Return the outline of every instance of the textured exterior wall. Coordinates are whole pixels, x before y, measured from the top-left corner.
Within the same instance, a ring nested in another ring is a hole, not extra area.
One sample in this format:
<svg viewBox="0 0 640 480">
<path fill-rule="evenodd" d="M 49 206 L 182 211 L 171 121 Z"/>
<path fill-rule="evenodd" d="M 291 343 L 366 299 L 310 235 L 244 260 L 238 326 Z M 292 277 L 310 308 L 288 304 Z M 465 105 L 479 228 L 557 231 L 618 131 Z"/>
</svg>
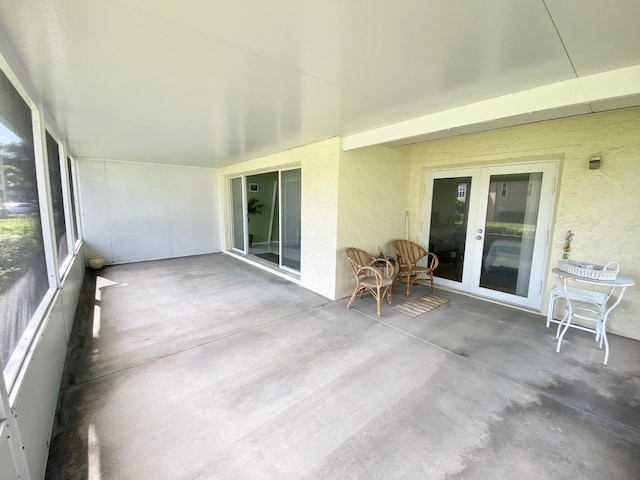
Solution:
<svg viewBox="0 0 640 480">
<path fill-rule="evenodd" d="M 387 255 L 392 256 L 391 241 L 398 238 L 405 238 L 405 214 L 407 207 L 409 176 L 409 157 L 401 151 L 384 147 L 370 147 L 342 153 L 339 172 L 338 249 L 336 287 L 336 297 L 340 298 L 351 294 L 355 285 L 353 275 L 348 265 L 344 252 L 347 247 L 357 247 L 375 254 L 378 245 L 382 247 Z"/>
<path fill-rule="evenodd" d="M 330 141 L 314 144 L 312 150 L 306 151 L 302 165 L 302 238 L 301 269 L 302 285 L 331 299 L 335 299 L 336 256 L 338 203 L 338 173 L 340 149 L 339 137 Z"/>
<path fill-rule="evenodd" d="M 575 235 L 572 245 L 573 258 L 600 263 L 616 260 L 621 264 L 621 273 L 640 281 L 640 254 L 637 246 L 640 227 L 640 108 L 551 121 L 429 142 L 401 148 L 411 157 L 409 206 L 411 222 L 410 237 L 417 240 L 422 212 L 424 173 L 429 170 L 504 163 L 524 162 L 545 159 L 560 159 L 560 176 L 557 187 L 556 208 L 552 227 L 550 252 L 547 261 L 548 272 L 555 266 L 562 250 L 567 230 L 572 230 Z M 640 340 L 640 325 L 636 313 L 640 308 L 640 284 L 628 289 L 622 303 L 612 315 L 609 325 L 609 331 Z M 546 312 L 549 291 L 558 280 L 549 272 L 545 283 L 541 311 Z M 601 154 L 603 164 L 599 170 L 588 170 L 588 160 L 592 154 Z"/>
<path fill-rule="evenodd" d="M 302 199 L 301 203 L 302 221 L 301 266 L 300 283 L 305 287 L 331 299 L 335 299 L 336 253 L 338 202 L 338 171 L 340 155 L 340 139 L 336 137 L 331 139 L 240 163 L 219 169 L 219 190 L 222 195 L 222 207 L 221 216 L 225 223 L 225 249 L 230 249 L 229 200 L 228 180 L 234 176 L 256 174 L 291 167 L 301 167 L 302 185 Z"/>
</svg>

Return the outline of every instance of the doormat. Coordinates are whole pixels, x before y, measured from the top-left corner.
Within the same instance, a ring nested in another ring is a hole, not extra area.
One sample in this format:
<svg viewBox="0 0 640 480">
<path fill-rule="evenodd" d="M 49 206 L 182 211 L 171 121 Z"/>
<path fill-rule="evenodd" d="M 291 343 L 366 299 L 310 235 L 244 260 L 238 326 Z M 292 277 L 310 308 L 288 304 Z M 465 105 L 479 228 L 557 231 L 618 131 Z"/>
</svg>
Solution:
<svg viewBox="0 0 640 480">
<path fill-rule="evenodd" d="M 434 309 L 448 302 L 448 299 L 435 296 L 426 295 L 395 306 L 394 309 L 401 313 L 411 317 L 415 317 Z"/>
</svg>

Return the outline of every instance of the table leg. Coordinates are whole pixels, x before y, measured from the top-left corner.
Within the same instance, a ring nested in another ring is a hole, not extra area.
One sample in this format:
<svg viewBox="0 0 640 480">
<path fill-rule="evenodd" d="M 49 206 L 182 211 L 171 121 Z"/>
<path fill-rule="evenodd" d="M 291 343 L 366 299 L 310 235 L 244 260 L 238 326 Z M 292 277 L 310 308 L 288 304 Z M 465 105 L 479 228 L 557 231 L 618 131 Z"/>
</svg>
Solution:
<svg viewBox="0 0 640 480">
<path fill-rule="evenodd" d="M 565 296 L 566 305 L 565 310 L 565 314 L 562 320 L 558 325 L 556 336 L 558 339 L 556 350 L 556 353 L 560 353 L 560 349 L 563 338 L 570 326 L 573 313 L 573 308 L 568 294 L 567 287 L 567 282 L 566 278 L 562 278 L 561 281 L 563 289 Z M 561 333 L 560 332 L 562 326 L 566 319 L 566 323 Z"/>
<path fill-rule="evenodd" d="M 602 316 L 601 334 L 600 341 L 600 349 L 604 340 L 605 348 L 605 356 L 603 364 L 606 366 L 608 364 L 609 352 L 609 348 L 608 339 L 606 333 L 606 323 L 610 314 L 613 310 L 621 301 L 625 292 L 626 287 L 621 287 L 620 292 L 615 302 L 607 309 L 606 309 Z M 610 292 L 609 299 L 613 293 L 615 288 L 612 288 Z"/>
</svg>

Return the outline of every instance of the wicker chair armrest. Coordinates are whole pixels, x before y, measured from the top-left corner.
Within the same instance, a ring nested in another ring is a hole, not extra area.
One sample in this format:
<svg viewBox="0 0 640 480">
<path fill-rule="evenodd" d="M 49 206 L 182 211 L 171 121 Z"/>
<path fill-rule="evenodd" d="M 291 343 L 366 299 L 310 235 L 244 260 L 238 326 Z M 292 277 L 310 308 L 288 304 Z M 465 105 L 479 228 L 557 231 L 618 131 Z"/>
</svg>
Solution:
<svg viewBox="0 0 640 480">
<path fill-rule="evenodd" d="M 379 268 L 372 266 L 363 266 L 358 269 L 358 275 L 360 275 L 366 272 L 366 271 L 370 271 L 375 274 L 376 280 L 376 284 L 377 286 L 381 286 L 383 282 L 383 276 L 381 271 L 380 268 Z"/>
<path fill-rule="evenodd" d="M 411 261 L 407 259 L 403 256 L 398 254 L 396 254 L 396 258 L 399 266 L 402 268 L 407 268 L 411 269 L 413 265 L 412 265 Z"/>
<path fill-rule="evenodd" d="M 435 270 L 439 264 L 439 259 L 436 254 L 432 252 L 428 252 L 426 256 L 427 257 L 431 257 L 428 263 L 429 263 L 429 267 L 431 270 Z"/>
<path fill-rule="evenodd" d="M 388 259 L 384 258 L 377 258 L 370 264 L 376 267 L 381 270 L 384 277 L 393 277 L 395 273 L 395 266 Z M 375 265 L 382 262 L 386 263 L 382 267 Z"/>
</svg>

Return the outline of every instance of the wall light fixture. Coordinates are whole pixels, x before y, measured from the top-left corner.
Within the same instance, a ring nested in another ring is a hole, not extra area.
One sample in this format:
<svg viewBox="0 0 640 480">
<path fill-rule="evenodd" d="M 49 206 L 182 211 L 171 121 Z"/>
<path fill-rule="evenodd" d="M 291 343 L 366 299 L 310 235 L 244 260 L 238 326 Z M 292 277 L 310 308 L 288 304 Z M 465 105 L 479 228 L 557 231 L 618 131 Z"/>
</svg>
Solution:
<svg viewBox="0 0 640 480">
<path fill-rule="evenodd" d="M 589 160 L 589 169 L 593 170 L 598 169 L 600 168 L 601 162 L 601 156 L 599 155 L 592 155 Z"/>
</svg>

